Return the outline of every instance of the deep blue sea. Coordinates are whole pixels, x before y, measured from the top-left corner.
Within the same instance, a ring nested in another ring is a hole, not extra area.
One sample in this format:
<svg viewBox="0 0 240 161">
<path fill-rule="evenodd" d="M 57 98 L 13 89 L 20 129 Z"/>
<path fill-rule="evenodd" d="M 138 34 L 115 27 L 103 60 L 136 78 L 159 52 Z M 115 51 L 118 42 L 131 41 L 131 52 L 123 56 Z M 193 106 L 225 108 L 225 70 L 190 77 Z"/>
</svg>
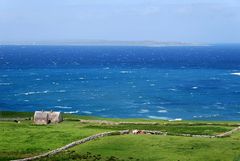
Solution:
<svg viewBox="0 0 240 161">
<path fill-rule="evenodd" d="M 106 46 L 2 46 L 0 48 L 0 110 L 19 111 L 53 110 L 76 114 L 118 118 L 140 118 L 178 120 L 240 120 L 240 45 L 222 45 L 178 47 L 128 47 Z"/>
</svg>

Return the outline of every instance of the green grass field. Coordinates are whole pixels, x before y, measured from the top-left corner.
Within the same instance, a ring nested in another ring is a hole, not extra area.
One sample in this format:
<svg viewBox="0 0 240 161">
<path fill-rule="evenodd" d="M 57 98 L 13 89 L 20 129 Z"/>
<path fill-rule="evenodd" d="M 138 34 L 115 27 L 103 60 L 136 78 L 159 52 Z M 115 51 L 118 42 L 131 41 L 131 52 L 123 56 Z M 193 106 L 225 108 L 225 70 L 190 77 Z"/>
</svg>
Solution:
<svg viewBox="0 0 240 161">
<path fill-rule="evenodd" d="M 92 119 L 105 120 L 105 118 L 90 117 L 71 115 L 64 115 L 65 121 L 59 124 L 52 125 L 34 125 L 31 120 L 22 121 L 19 124 L 13 121 L 0 121 L 0 160 L 8 160 L 22 158 L 37 155 L 60 147 L 69 143 L 97 133 L 109 131 L 133 129 L 158 130 L 168 132 L 171 136 L 149 135 L 135 135 L 111 136 L 99 139 L 79 145 L 57 155 L 48 158 L 40 159 L 50 161 L 77 160 L 90 161 L 103 160 L 116 161 L 120 160 L 159 161 L 215 161 L 240 161 L 240 132 L 236 132 L 232 136 L 224 138 L 197 138 L 178 136 L 174 136 L 185 133 L 211 135 L 222 133 L 230 130 L 237 126 L 237 122 L 213 122 L 213 125 L 205 125 L 206 122 L 194 121 L 186 121 L 174 122 L 138 119 L 106 119 L 113 121 L 138 121 L 157 122 L 160 124 L 154 125 L 135 125 L 131 124 L 123 125 L 104 125 L 93 123 L 80 123 L 78 119 Z M 31 113 L 5 112 L 0 112 L 0 118 L 29 118 L 34 115 Z"/>
</svg>

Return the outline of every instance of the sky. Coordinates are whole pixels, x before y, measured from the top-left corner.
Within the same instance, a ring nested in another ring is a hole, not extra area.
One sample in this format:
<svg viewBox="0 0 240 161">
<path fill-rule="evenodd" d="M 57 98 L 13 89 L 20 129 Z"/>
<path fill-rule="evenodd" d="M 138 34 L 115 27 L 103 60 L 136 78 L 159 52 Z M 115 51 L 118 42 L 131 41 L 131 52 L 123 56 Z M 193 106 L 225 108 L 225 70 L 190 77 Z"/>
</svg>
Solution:
<svg viewBox="0 0 240 161">
<path fill-rule="evenodd" d="M 30 41 L 28 42 L 43 41 L 51 42 L 58 41 L 98 40 L 145 41 L 146 40 L 170 42 L 216 43 L 240 43 L 240 0 L 0 0 L 0 42 L 19 42 Z"/>
</svg>

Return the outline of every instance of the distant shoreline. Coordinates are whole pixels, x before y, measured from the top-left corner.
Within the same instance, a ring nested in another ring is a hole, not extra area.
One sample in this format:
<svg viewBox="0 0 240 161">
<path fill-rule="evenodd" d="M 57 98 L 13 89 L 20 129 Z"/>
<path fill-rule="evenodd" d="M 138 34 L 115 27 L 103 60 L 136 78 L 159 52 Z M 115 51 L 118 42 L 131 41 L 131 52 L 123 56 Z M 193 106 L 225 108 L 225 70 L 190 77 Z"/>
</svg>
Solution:
<svg viewBox="0 0 240 161">
<path fill-rule="evenodd" d="M 140 118 L 128 117 L 124 118 L 114 117 L 104 117 L 92 115 L 88 115 L 78 114 L 76 113 L 72 114 L 61 112 L 63 114 L 64 118 L 69 118 L 69 116 L 74 117 L 69 120 L 79 119 L 96 120 L 118 121 L 148 121 L 152 122 L 153 121 L 160 122 L 164 121 L 169 122 L 190 122 L 201 123 L 199 122 L 206 123 L 237 123 L 240 121 L 236 120 L 197 120 L 185 119 L 177 120 L 171 119 L 173 120 L 162 119 L 144 118 Z M 0 121 L 5 121 L 24 120 L 31 120 L 34 114 L 34 111 L 23 111 L 1 110 L 0 113 Z"/>
<path fill-rule="evenodd" d="M 63 45 L 70 46 L 129 46 L 156 47 L 178 46 L 208 46 L 211 44 L 201 43 L 195 43 L 177 42 L 168 42 L 150 41 L 116 41 L 98 40 L 92 40 L 94 41 L 88 40 L 84 40 L 82 41 L 58 41 L 54 42 L 48 41 L 50 42 L 40 41 L 35 41 L 31 42 L 29 41 L 17 42 L 19 41 L 13 42 L 0 42 L 0 45 L 45 45 L 52 46 L 50 45 L 57 46 Z"/>
</svg>

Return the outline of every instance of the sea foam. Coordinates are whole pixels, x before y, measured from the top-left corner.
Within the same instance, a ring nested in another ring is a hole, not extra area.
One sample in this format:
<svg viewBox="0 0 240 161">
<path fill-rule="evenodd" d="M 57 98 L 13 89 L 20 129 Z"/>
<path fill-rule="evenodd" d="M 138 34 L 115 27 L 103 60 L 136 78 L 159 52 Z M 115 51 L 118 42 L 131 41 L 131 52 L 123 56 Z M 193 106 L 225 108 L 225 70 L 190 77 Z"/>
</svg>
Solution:
<svg viewBox="0 0 240 161">
<path fill-rule="evenodd" d="M 11 83 L 0 83 L 0 85 L 4 86 L 11 85 L 13 84 Z"/>
<path fill-rule="evenodd" d="M 153 119 L 166 120 L 172 120 L 170 118 L 166 117 L 152 116 L 147 116 L 148 118 Z"/>
<path fill-rule="evenodd" d="M 165 110 L 158 110 L 159 113 L 167 113 L 169 111 Z"/>
<path fill-rule="evenodd" d="M 72 109 L 72 107 L 68 106 L 55 106 L 55 108 L 64 109 Z"/>
<path fill-rule="evenodd" d="M 150 111 L 147 109 L 142 109 L 137 113 L 148 113 Z"/>
<path fill-rule="evenodd" d="M 92 112 L 90 111 L 82 111 L 82 113 L 87 114 L 92 114 Z"/>
<path fill-rule="evenodd" d="M 76 111 L 72 111 L 64 112 L 66 114 L 72 114 L 80 112 L 77 110 Z"/>
<path fill-rule="evenodd" d="M 231 75 L 233 75 L 240 76 L 240 72 L 235 72 L 237 73 L 231 73 Z"/>
</svg>

